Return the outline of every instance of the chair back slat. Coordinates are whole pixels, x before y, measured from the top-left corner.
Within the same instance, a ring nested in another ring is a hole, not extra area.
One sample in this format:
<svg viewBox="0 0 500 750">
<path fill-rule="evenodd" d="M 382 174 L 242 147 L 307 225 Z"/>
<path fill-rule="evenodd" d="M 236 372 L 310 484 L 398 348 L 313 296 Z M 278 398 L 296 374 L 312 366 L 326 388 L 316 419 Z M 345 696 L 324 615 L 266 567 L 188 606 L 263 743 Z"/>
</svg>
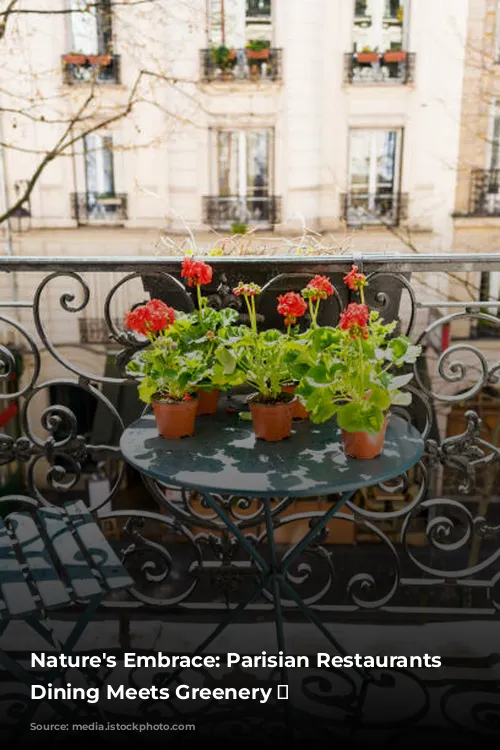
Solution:
<svg viewBox="0 0 500 750">
<path fill-rule="evenodd" d="M 60 508 L 52 506 L 37 510 L 37 515 L 58 560 L 61 566 L 64 575 L 71 586 L 78 600 L 85 601 L 102 593 L 102 588 L 89 566 L 81 549 L 64 520 L 63 513 Z"/>
<path fill-rule="evenodd" d="M 27 582 L 15 551 L 14 546 L 4 522 L 0 519 L 0 588 L 3 600 L 10 617 L 22 615 L 28 615 L 36 612 L 38 608 Z"/>
<path fill-rule="evenodd" d="M 28 566 L 31 579 L 35 584 L 44 608 L 48 610 L 63 606 L 67 606 L 72 602 L 65 586 L 55 568 L 48 550 L 47 545 L 38 528 L 30 514 L 13 512 L 8 517 L 8 525 L 17 539 L 22 555 Z"/>
<path fill-rule="evenodd" d="M 128 588 L 133 585 L 134 581 L 129 575 L 111 546 L 96 523 L 83 501 L 81 500 L 65 504 L 64 508 L 69 520 L 79 539 L 80 543 L 84 546 L 108 589 L 113 590 Z"/>
</svg>

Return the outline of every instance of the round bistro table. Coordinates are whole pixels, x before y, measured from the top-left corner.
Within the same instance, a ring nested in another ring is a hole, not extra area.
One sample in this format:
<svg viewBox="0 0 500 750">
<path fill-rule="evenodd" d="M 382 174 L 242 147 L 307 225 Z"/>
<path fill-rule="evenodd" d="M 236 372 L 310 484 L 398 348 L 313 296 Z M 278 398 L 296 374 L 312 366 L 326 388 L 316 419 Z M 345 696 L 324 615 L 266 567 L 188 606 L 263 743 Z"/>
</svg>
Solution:
<svg viewBox="0 0 500 750">
<path fill-rule="evenodd" d="M 377 485 L 400 476 L 419 461 L 424 451 L 424 442 L 420 433 L 407 421 L 392 415 L 387 431 L 384 449 L 380 457 L 370 460 L 359 460 L 346 457 L 343 451 L 340 431 L 333 420 L 318 426 L 307 420 L 294 423 L 291 437 L 278 443 L 269 443 L 256 439 L 250 422 L 241 419 L 235 409 L 228 409 L 226 401 L 214 416 L 197 417 L 195 436 L 179 440 L 168 440 L 158 435 L 154 414 L 143 416 L 124 431 L 120 444 L 124 459 L 141 473 L 167 485 L 196 490 L 245 550 L 258 569 L 257 584 L 243 601 L 239 603 L 194 652 L 193 656 L 203 652 L 236 617 L 265 590 L 270 593 L 274 604 L 276 635 L 279 649 L 285 653 L 281 591 L 285 593 L 341 654 L 347 654 L 321 620 L 317 612 L 306 604 L 290 583 L 288 571 L 294 560 L 309 546 L 346 502 L 361 488 Z M 279 561 L 276 551 L 270 499 L 289 497 L 315 498 L 319 496 L 331 499 L 331 505 L 310 531 Z M 265 559 L 229 516 L 215 496 L 224 494 L 262 499 L 265 517 L 268 560 Z M 282 668 L 281 675 L 283 683 L 288 684 L 286 669 Z M 366 679 L 370 679 L 365 670 L 354 668 Z M 178 675 L 179 670 L 170 675 L 169 683 Z"/>
</svg>

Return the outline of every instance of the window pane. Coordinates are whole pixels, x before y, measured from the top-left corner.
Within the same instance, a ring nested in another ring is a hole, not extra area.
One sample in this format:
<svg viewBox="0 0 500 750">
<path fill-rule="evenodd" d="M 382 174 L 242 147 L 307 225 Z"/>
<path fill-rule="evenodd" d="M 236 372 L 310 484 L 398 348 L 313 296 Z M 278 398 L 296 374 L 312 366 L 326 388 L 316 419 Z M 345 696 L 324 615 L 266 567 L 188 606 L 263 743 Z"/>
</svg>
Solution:
<svg viewBox="0 0 500 750">
<path fill-rule="evenodd" d="M 218 136 L 217 157 L 218 155 L 218 173 L 219 195 L 223 196 L 234 195 L 238 195 L 238 133 L 229 131 L 219 131 Z"/>
<path fill-rule="evenodd" d="M 246 16 L 254 18 L 263 17 L 271 17 L 271 0 L 246 0 Z"/>
<path fill-rule="evenodd" d="M 494 117 L 492 135 L 491 146 L 490 169 L 495 170 L 500 168 L 500 108 L 497 102 L 495 110 Z"/>
<path fill-rule="evenodd" d="M 71 10 L 75 11 L 70 14 L 71 18 L 71 41 L 72 51 L 87 54 L 95 54 L 98 52 L 97 21 L 96 8 L 89 6 L 87 0 L 71 0 Z"/>
<path fill-rule="evenodd" d="M 372 131 L 355 130 L 351 132 L 350 143 L 350 183 L 351 189 L 367 192 L 369 187 L 370 165 L 371 155 Z"/>
<path fill-rule="evenodd" d="M 377 193 L 392 193 L 394 189 L 395 175 L 396 136 L 396 131 L 391 131 L 385 132 L 381 131 L 376 134 L 377 172 L 377 186 L 376 184 Z"/>
<path fill-rule="evenodd" d="M 270 132 L 265 131 L 251 131 L 247 133 L 247 193 L 256 197 L 263 197 L 268 193 L 269 187 L 269 163 L 270 141 Z"/>
</svg>

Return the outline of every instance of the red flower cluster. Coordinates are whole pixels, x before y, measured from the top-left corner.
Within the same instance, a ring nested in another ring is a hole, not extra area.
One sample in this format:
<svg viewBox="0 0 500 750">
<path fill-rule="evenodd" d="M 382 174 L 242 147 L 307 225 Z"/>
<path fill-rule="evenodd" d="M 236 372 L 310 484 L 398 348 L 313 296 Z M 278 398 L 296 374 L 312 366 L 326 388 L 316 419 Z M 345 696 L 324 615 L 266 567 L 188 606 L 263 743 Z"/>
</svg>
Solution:
<svg viewBox="0 0 500 750">
<path fill-rule="evenodd" d="M 285 294 L 278 296 L 278 303 L 277 312 L 286 317 L 284 321 L 285 325 L 294 325 L 297 318 L 303 316 L 307 309 L 307 304 L 301 295 L 295 292 L 289 292 Z"/>
<path fill-rule="evenodd" d="M 352 337 L 356 338 L 359 336 L 365 339 L 368 338 L 368 331 L 367 327 L 369 320 L 369 312 L 368 307 L 364 304 L 350 303 L 340 318 L 340 328 L 349 332 Z"/>
<path fill-rule="evenodd" d="M 334 288 L 330 281 L 326 276 L 316 275 L 307 285 L 307 287 L 302 291 L 302 295 L 307 299 L 309 299 L 314 302 L 327 299 L 327 297 L 334 294 Z"/>
<path fill-rule="evenodd" d="M 201 261 L 195 261 L 193 258 L 187 257 L 182 261 L 182 269 L 181 276 L 187 279 L 188 286 L 199 286 L 208 284 L 212 281 L 213 270 L 211 266 Z"/>
<path fill-rule="evenodd" d="M 144 305 L 140 306 L 127 313 L 125 321 L 125 326 L 131 330 L 145 336 L 165 330 L 174 323 L 175 317 L 175 310 L 160 300 L 154 299 Z"/>
<path fill-rule="evenodd" d="M 261 293 L 261 287 L 254 283 L 245 283 L 240 281 L 237 287 L 233 289 L 233 293 L 237 296 L 243 295 L 252 297 L 256 295 Z"/>
<path fill-rule="evenodd" d="M 350 272 L 344 276 L 344 283 L 348 286 L 350 290 L 354 291 L 358 290 L 359 291 L 367 285 L 366 276 L 362 273 L 358 273 L 358 266 L 353 265 Z"/>
</svg>

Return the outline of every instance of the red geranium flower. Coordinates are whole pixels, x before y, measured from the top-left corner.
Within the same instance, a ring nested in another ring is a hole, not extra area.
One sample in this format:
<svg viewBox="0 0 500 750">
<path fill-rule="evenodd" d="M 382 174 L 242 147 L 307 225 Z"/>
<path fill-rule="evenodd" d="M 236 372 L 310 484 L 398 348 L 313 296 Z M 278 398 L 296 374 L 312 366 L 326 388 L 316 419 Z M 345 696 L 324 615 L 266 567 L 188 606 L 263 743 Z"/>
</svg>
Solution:
<svg viewBox="0 0 500 750">
<path fill-rule="evenodd" d="M 127 313 L 124 326 L 142 335 L 146 336 L 152 333 L 157 333 L 166 329 L 175 322 L 175 310 L 158 299 L 153 299 L 145 305 L 140 306 Z"/>
<path fill-rule="evenodd" d="M 362 273 L 358 273 L 358 266 L 353 265 L 350 272 L 344 276 L 344 283 L 353 291 L 357 290 L 359 291 L 367 285 L 366 276 Z"/>
<path fill-rule="evenodd" d="M 187 279 L 188 286 L 198 286 L 205 285 L 211 282 L 213 273 L 213 270 L 211 266 L 202 261 L 197 261 L 187 256 L 182 263 L 182 267 L 181 276 Z"/>
<path fill-rule="evenodd" d="M 296 323 L 297 317 L 303 316 L 307 309 L 307 303 L 300 294 L 293 292 L 289 292 L 284 295 L 278 296 L 278 305 L 277 309 L 279 313 L 285 317 L 284 323 L 288 326 Z"/>
<path fill-rule="evenodd" d="M 354 339 L 360 336 L 365 339 L 368 337 L 368 331 L 367 327 L 369 320 L 369 311 L 367 305 L 362 304 L 350 303 L 340 318 L 340 328 L 349 332 Z"/>
<path fill-rule="evenodd" d="M 306 298 L 314 302 L 327 299 L 327 297 L 334 294 L 334 288 L 330 281 L 326 276 L 316 275 L 307 285 L 307 287 L 302 291 L 302 295 Z"/>
</svg>

